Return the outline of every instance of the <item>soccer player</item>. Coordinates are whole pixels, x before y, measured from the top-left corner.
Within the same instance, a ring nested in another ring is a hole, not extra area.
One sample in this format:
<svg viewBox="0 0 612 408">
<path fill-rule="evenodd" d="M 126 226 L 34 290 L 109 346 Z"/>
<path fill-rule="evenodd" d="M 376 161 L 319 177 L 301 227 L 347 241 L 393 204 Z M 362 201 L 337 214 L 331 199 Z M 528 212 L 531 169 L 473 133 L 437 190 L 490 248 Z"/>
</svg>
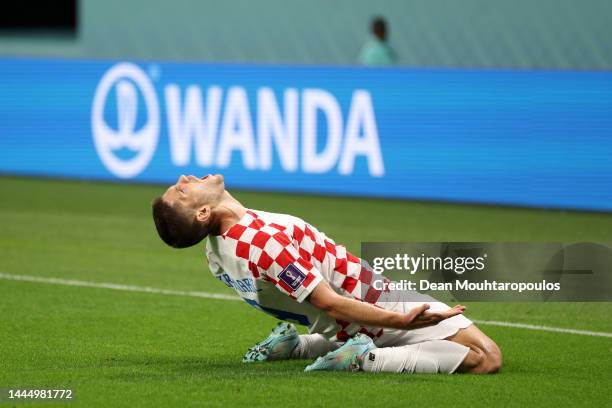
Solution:
<svg viewBox="0 0 612 408">
<path fill-rule="evenodd" d="M 360 259 L 303 220 L 294 216 L 247 209 L 226 191 L 222 174 L 202 177 L 182 176 L 152 203 L 153 217 L 159 235 L 166 244 L 176 248 L 194 246 L 208 236 L 206 252 L 211 273 L 232 288 L 251 306 L 285 321 L 277 326 L 268 337 L 251 348 L 243 358 L 244 362 L 286 359 L 317 359 L 305 371 L 328 370 L 422 373 L 495 373 L 501 368 L 501 353 L 497 345 L 462 314 L 465 308 L 461 306 L 450 307 L 431 298 L 427 303 L 398 298 L 389 292 L 377 291 L 372 283 L 376 278 L 368 266 L 362 266 Z M 310 334 L 299 335 L 293 325 L 286 322 L 295 322 L 307 326 Z"/>
</svg>

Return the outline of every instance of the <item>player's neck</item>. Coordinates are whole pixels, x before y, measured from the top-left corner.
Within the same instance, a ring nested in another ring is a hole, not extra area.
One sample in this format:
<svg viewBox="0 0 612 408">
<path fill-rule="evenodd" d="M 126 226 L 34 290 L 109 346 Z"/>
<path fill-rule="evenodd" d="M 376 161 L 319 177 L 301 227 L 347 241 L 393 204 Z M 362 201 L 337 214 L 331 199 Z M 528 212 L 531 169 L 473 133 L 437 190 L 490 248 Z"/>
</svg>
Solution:
<svg viewBox="0 0 612 408">
<path fill-rule="evenodd" d="M 219 233 L 221 234 L 227 231 L 234 225 L 239 222 L 242 217 L 246 214 L 246 208 L 228 192 L 226 190 L 221 201 L 217 206 L 215 210 L 217 212 L 217 216 L 219 220 Z"/>
</svg>

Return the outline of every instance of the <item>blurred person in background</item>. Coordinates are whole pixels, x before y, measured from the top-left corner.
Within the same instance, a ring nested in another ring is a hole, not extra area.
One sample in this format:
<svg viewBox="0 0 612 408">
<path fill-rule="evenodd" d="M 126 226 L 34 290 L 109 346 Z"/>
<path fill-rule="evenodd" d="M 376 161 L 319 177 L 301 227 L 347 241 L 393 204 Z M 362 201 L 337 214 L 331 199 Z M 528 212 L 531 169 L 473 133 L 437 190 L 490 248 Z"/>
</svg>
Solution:
<svg viewBox="0 0 612 408">
<path fill-rule="evenodd" d="M 363 46 L 359 55 L 359 62 L 364 65 L 380 65 L 378 66 L 392 65 L 396 63 L 397 57 L 394 51 L 389 45 L 387 41 L 388 35 L 387 23 L 383 17 L 375 17 L 371 23 L 371 37 Z"/>
</svg>

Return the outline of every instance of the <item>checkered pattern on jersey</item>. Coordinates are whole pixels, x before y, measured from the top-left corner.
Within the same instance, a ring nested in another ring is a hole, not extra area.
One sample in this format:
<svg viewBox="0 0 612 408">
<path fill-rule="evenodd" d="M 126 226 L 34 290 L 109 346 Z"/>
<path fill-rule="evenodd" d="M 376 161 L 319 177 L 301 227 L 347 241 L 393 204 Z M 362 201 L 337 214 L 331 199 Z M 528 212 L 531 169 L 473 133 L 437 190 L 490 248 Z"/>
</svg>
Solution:
<svg viewBox="0 0 612 408">
<path fill-rule="evenodd" d="M 243 218 L 240 223 L 233 226 L 224 234 L 224 238 L 233 240 L 235 247 L 235 255 L 248 261 L 248 268 L 256 279 L 261 278 L 271 282 L 288 295 L 295 298 L 299 296 L 277 275 L 290 264 L 295 264 L 306 276 L 303 285 L 306 289 L 320 272 L 333 265 L 333 272 L 328 283 L 332 286 L 346 292 L 350 297 L 373 304 L 377 302 L 382 292 L 372 287 L 373 275 L 371 270 L 361 265 L 360 259 L 348 252 L 344 246 L 336 244 L 307 223 L 300 225 L 281 225 L 274 223 L 267 224 L 255 212 L 247 210 L 249 217 Z M 338 340 L 344 341 L 357 332 L 364 333 L 374 338 L 382 336 L 382 329 L 365 327 L 352 323 L 337 321 L 340 329 L 336 336 Z"/>
<path fill-rule="evenodd" d="M 267 224 L 252 211 L 248 211 L 249 217 L 234 225 L 223 235 L 224 239 L 229 239 L 234 246 L 234 252 L 236 256 L 248 262 L 248 268 L 255 278 L 269 281 L 275 285 L 282 291 L 296 300 L 304 290 L 313 289 L 309 287 L 320 274 L 311 263 L 300 257 L 298 251 L 291 245 L 291 241 L 284 231 L 284 228 L 276 224 Z M 292 264 L 305 276 L 299 288 L 294 289 L 284 280 L 280 276 L 283 270 Z"/>
<path fill-rule="evenodd" d="M 294 224 L 292 234 L 293 241 L 297 246 L 301 257 L 323 270 L 326 263 L 333 266 L 333 274 L 330 282 L 334 287 L 342 289 L 353 298 L 375 304 L 382 292 L 372 287 L 373 274 L 371 270 L 361 265 L 360 259 L 348 252 L 344 246 L 338 245 L 331 239 L 322 237 L 321 234 L 317 234 L 311 226 L 305 223 L 302 227 Z"/>
</svg>

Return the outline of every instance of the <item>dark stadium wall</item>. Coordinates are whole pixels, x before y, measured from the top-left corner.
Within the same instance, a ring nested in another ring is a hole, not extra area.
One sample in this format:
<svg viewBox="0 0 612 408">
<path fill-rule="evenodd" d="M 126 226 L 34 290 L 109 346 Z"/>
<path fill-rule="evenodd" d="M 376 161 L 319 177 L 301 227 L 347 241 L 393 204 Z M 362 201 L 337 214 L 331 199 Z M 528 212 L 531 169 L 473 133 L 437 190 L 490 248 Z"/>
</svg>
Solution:
<svg viewBox="0 0 612 408">
<path fill-rule="evenodd" d="M 375 2 L 363 0 L 313 0 L 305 2 L 231 0 L 221 1 L 188 0 L 162 1 L 82 0 L 79 5 L 79 25 L 77 35 L 70 37 L 48 35 L 0 35 L 0 55 L 94 58 L 321 64 L 353 64 L 367 36 L 369 20 L 376 15 L 386 16 L 390 26 L 390 43 L 398 53 L 400 65 L 427 67 L 493 67 L 603 70 L 612 68 L 612 36 L 607 34 L 612 23 L 612 2 L 608 0 L 542 0 L 538 1 L 440 0 L 391 0 Z"/>
</svg>

